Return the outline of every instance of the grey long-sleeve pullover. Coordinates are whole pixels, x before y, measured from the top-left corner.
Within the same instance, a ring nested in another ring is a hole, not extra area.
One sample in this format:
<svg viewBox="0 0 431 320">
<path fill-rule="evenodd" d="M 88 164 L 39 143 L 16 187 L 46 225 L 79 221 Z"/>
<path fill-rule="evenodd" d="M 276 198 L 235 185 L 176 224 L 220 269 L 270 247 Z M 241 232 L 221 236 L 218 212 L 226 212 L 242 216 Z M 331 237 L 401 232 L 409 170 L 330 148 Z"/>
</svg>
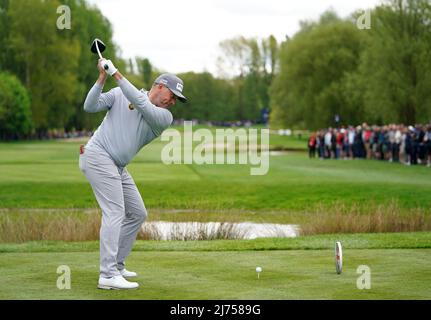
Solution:
<svg viewBox="0 0 431 320">
<path fill-rule="evenodd" d="M 92 87 L 87 96 L 84 105 L 84 110 L 91 113 L 108 110 L 104 119 L 86 146 L 87 149 L 97 146 L 103 148 L 111 157 L 118 166 L 125 167 L 139 151 L 143 147 L 161 134 L 173 122 L 173 117 L 170 111 L 166 109 L 158 107 L 152 104 L 148 97 L 148 92 L 137 90 L 127 79 L 123 78 L 117 82 L 119 86 L 105 93 L 102 93 L 103 86 L 97 83 Z M 133 109 L 128 108 L 130 104 L 133 104 Z"/>
</svg>

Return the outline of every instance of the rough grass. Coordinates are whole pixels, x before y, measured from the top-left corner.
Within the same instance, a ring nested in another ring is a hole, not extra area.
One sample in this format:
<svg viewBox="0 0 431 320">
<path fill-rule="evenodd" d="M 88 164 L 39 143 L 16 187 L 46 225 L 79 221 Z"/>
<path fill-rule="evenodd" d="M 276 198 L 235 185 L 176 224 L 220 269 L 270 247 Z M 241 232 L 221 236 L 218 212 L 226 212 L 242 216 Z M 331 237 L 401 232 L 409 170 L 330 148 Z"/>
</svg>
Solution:
<svg viewBox="0 0 431 320">
<path fill-rule="evenodd" d="M 101 217 L 97 210 L 93 210 L 85 212 L 79 211 L 60 211 L 48 210 L 48 212 L 40 211 L 35 212 L 30 211 L 7 213 L 4 212 L 0 214 L 0 242 L 11 243 L 20 243 L 30 241 L 50 240 L 55 241 L 85 241 L 98 240 L 101 223 Z M 219 226 L 213 228 L 201 223 L 196 223 L 196 228 L 184 228 L 175 222 L 168 239 L 185 241 L 196 240 L 237 239 L 243 239 L 245 234 L 232 223 L 228 222 L 222 222 Z M 163 236 L 155 226 L 151 223 L 144 223 L 138 235 L 138 239 L 149 240 L 162 240 Z"/>
<path fill-rule="evenodd" d="M 431 231 L 431 217 L 429 210 L 421 208 L 412 209 L 407 212 L 400 209 L 396 203 L 391 203 L 388 205 L 378 205 L 373 209 L 369 209 L 364 213 L 364 209 L 358 206 L 346 207 L 343 203 L 336 206 L 331 210 L 324 208 L 320 208 L 312 214 L 311 219 L 301 227 L 301 234 L 305 235 L 316 234 L 351 233 L 373 233 L 396 232 Z"/>
<path fill-rule="evenodd" d="M 331 208 L 322 206 L 311 212 L 273 212 L 269 214 L 265 212 L 226 211 L 218 212 L 211 212 L 172 210 L 155 210 L 154 214 L 150 214 L 149 222 L 154 221 L 172 221 L 176 224 L 171 233 L 170 240 L 204 240 L 227 239 L 240 239 L 244 237 L 244 232 L 236 228 L 233 223 L 246 220 L 265 223 L 300 223 L 300 235 L 354 233 L 376 233 L 399 232 L 431 231 L 431 216 L 427 210 L 420 208 L 407 210 L 400 207 L 394 202 L 387 205 L 376 205 L 367 208 L 360 206 L 347 207 L 341 203 Z M 99 209 L 95 208 L 86 210 L 44 209 L 35 210 L 29 209 L 18 210 L 12 209 L 0 211 L 0 242 L 20 242 L 44 240 L 79 241 L 89 241 L 99 239 L 101 216 Z M 138 235 L 138 239 L 151 240 L 159 240 L 163 237 L 152 224 L 146 222 Z M 202 224 L 193 229 L 189 228 L 187 232 L 180 228 L 178 222 L 221 222 L 218 228 L 212 229 Z"/>
<path fill-rule="evenodd" d="M 100 215 L 94 212 L 88 214 L 56 212 L 36 212 L 4 213 L 0 214 L 0 242 L 15 242 L 17 243 L 29 241 L 46 240 L 81 241 L 95 240 L 99 238 L 100 222 Z"/>
</svg>

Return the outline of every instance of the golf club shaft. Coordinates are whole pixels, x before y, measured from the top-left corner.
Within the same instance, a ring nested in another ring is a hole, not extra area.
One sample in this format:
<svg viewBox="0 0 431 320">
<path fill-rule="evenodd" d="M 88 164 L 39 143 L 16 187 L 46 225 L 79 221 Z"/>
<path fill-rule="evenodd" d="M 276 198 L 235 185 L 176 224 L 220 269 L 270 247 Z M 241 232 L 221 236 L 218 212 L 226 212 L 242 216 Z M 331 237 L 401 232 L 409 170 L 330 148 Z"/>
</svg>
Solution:
<svg viewBox="0 0 431 320">
<path fill-rule="evenodd" d="M 103 58 L 100 52 L 97 41 L 95 43 L 98 54 L 100 58 L 100 59 L 104 59 Z"/>
<path fill-rule="evenodd" d="M 100 52 L 97 41 L 95 43 L 98 54 L 100 58 L 100 59 L 104 59 L 103 58 Z M 108 65 L 106 64 L 103 66 L 106 71 L 108 69 Z"/>
</svg>

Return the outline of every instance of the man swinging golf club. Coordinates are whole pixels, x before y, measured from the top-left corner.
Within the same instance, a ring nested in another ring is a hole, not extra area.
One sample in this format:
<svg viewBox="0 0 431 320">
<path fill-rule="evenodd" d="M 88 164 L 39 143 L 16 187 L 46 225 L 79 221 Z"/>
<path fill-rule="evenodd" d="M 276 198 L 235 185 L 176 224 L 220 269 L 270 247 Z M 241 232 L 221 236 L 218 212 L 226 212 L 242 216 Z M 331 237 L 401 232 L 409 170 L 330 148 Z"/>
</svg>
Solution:
<svg viewBox="0 0 431 320">
<path fill-rule="evenodd" d="M 125 261 L 130 253 L 139 230 L 148 215 L 142 198 L 131 176 L 125 167 L 139 151 L 144 146 L 160 135 L 173 122 L 173 116 L 168 109 L 175 104 L 177 99 L 184 103 L 188 100 L 182 95 L 183 81 L 173 74 L 162 74 L 155 81 L 150 91 L 138 90 L 118 71 L 110 60 L 103 59 L 97 47 L 100 58 L 98 64 L 99 76 L 96 82 L 87 95 L 84 105 L 84 111 L 92 113 L 102 111 L 108 111 L 102 122 L 85 147 L 81 146 L 79 162 L 80 169 L 89 181 L 102 212 L 102 220 L 100 232 L 100 275 L 97 288 L 104 289 L 131 289 L 136 288 L 140 285 L 135 282 L 130 282 L 124 279 L 137 276 L 135 272 L 126 270 Z M 105 93 L 101 91 L 109 74 L 117 81 L 118 87 Z"/>
</svg>

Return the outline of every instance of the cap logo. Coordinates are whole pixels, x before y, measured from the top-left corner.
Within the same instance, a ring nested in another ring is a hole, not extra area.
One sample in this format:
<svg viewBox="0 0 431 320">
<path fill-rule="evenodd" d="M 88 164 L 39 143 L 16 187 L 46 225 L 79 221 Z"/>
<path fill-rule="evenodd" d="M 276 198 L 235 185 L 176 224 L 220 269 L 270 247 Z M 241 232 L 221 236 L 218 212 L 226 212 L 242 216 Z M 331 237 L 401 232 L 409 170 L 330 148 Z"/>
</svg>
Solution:
<svg viewBox="0 0 431 320">
<path fill-rule="evenodd" d="M 183 85 L 181 83 L 177 83 L 176 85 L 177 91 L 178 89 L 181 93 L 183 89 Z"/>
</svg>

